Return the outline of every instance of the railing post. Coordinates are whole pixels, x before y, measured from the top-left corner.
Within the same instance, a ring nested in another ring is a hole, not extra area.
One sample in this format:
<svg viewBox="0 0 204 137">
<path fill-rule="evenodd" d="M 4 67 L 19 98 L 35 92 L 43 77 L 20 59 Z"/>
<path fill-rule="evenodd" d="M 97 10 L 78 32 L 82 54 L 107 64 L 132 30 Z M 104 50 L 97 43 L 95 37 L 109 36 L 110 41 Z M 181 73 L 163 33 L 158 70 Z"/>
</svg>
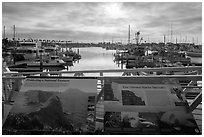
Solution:
<svg viewBox="0 0 204 137">
<path fill-rule="evenodd" d="M 103 76 L 103 72 L 100 72 L 100 76 Z"/>
<path fill-rule="evenodd" d="M 9 89 L 8 88 L 9 84 L 7 79 L 3 79 L 3 83 L 2 87 L 3 85 L 3 90 L 4 102 L 7 102 L 8 100 L 8 95 Z"/>
<path fill-rule="evenodd" d="M 188 112 L 191 112 L 201 103 L 202 99 L 202 93 L 200 92 L 198 96 L 197 96 L 189 107 L 188 110 Z"/>
<path fill-rule="evenodd" d="M 104 81 L 102 79 L 100 80 L 101 82 L 101 88 L 103 88 Z M 100 72 L 100 76 L 103 76 L 103 72 Z"/>
</svg>

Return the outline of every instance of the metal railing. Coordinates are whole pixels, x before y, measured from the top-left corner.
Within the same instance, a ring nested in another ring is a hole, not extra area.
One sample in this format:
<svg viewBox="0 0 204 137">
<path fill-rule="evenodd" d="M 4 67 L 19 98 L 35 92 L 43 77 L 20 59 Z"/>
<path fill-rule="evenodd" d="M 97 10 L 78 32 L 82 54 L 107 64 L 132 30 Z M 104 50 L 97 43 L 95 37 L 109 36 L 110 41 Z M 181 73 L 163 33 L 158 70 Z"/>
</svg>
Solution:
<svg viewBox="0 0 204 137">
<path fill-rule="evenodd" d="M 202 67 L 198 66 L 194 66 L 192 67 L 171 67 L 149 68 L 145 68 L 127 69 L 119 69 L 101 70 L 92 70 L 74 71 L 58 71 L 40 72 L 20 72 L 16 75 L 37 75 L 35 74 L 45 75 L 50 74 L 62 76 L 62 74 L 75 74 L 72 76 L 83 76 L 83 74 L 90 73 L 95 74 L 99 74 L 100 76 L 104 76 L 104 73 L 110 73 L 108 74 L 115 73 L 122 73 L 123 76 L 129 75 L 130 74 L 134 76 L 137 75 L 137 72 L 144 73 L 161 72 L 158 74 L 163 74 L 163 75 L 176 73 L 178 72 L 182 72 L 182 73 L 187 75 L 193 73 L 202 74 Z M 17 74 L 12 72 L 8 74 Z"/>
</svg>

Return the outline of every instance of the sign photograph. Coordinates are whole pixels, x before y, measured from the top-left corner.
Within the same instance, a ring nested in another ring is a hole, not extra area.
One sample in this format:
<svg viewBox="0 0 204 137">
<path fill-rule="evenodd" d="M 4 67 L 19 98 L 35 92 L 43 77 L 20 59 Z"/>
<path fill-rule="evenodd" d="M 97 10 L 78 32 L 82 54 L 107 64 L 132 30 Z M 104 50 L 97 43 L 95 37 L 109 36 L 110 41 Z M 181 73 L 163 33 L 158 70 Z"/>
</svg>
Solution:
<svg viewBox="0 0 204 137">
<path fill-rule="evenodd" d="M 24 82 L 17 97 L 13 106 L 4 124 L 3 128 L 8 129 L 23 130 L 27 130 L 42 129 L 40 130 L 56 129 L 58 128 L 63 130 L 71 131 L 82 130 L 87 131 L 88 129 L 87 125 L 88 119 L 88 108 L 89 104 L 88 100 L 91 98 L 94 101 L 97 94 L 97 90 L 96 85 L 97 80 L 94 78 L 85 79 L 70 78 L 72 79 L 66 78 L 54 78 L 51 77 L 47 78 L 27 78 Z"/>
</svg>

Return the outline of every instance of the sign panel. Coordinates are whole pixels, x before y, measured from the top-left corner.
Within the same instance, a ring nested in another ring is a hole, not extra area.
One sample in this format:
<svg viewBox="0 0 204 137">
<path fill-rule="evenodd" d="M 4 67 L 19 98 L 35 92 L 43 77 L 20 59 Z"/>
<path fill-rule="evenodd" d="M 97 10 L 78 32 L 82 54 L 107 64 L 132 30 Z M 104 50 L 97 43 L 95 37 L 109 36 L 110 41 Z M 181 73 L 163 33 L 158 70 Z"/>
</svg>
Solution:
<svg viewBox="0 0 204 137">
<path fill-rule="evenodd" d="M 50 129 L 65 129 L 69 131 L 83 130 L 87 130 L 88 105 L 94 104 L 93 100 L 94 101 L 97 94 L 97 78 L 74 78 L 52 77 L 43 77 L 45 78 L 37 77 L 32 78 L 27 78 L 24 82 L 13 107 L 4 125 L 4 129 L 16 129 L 23 130 L 27 129 L 32 130 L 39 129 L 43 130 Z M 90 97 L 92 102 L 90 102 Z"/>
<path fill-rule="evenodd" d="M 134 79 L 122 78 L 107 78 L 104 83 L 104 130 L 110 133 L 116 134 L 122 132 L 129 134 L 194 134 L 199 132 L 199 130 L 192 114 L 186 111 L 188 105 L 184 95 L 182 94 L 182 90 L 180 85 L 175 81 L 171 79 L 166 79 L 157 81 L 152 84 L 150 80 L 148 82 L 142 81 L 138 81 L 136 77 L 134 81 Z"/>
</svg>

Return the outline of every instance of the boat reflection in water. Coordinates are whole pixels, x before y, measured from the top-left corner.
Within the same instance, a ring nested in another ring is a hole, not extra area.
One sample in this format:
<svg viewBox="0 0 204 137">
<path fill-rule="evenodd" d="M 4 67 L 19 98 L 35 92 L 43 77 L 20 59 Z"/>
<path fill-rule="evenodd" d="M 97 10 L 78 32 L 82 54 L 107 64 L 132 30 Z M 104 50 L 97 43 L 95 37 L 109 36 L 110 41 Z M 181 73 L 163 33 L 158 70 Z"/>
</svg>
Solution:
<svg viewBox="0 0 204 137">
<path fill-rule="evenodd" d="M 100 70 L 111 69 L 120 69 L 113 61 L 113 54 L 117 51 L 113 50 L 107 50 L 100 47 L 85 47 L 81 48 L 73 48 L 73 50 L 75 50 L 79 49 L 81 57 L 82 58 L 78 61 L 75 61 L 74 64 L 69 70 L 73 71 L 86 70 L 97 70 L 102 69 Z"/>
</svg>

